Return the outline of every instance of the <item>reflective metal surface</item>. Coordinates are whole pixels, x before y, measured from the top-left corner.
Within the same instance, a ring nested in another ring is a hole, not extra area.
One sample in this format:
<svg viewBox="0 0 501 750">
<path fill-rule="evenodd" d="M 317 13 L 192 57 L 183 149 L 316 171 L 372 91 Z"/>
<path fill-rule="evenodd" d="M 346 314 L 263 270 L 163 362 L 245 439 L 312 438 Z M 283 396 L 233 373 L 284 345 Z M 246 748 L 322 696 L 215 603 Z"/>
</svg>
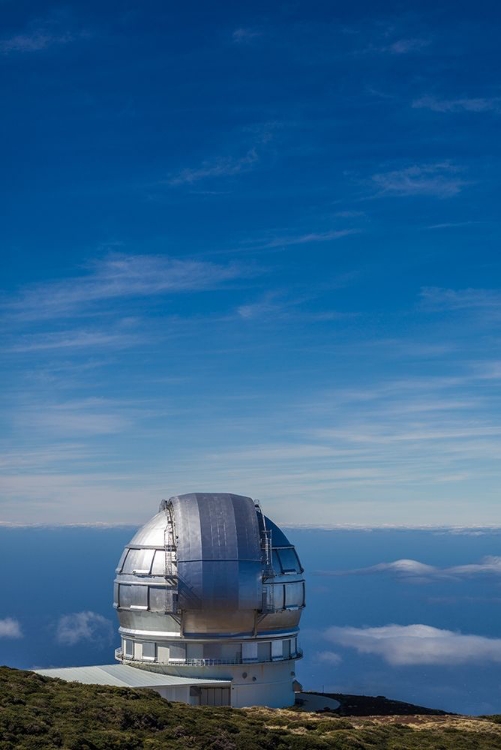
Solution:
<svg viewBox="0 0 501 750">
<path fill-rule="evenodd" d="M 115 603 L 118 613 L 123 644 L 118 659 L 133 664 L 142 663 L 149 669 L 164 669 L 173 664 L 189 666 L 250 662 L 262 663 L 298 659 L 297 632 L 304 601 L 303 571 L 295 550 L 283 532 L 261 512 L 260 507 L 249 497 L 225 493 L 191 493 L 162 501 L 159 513 L 140 529 L 127 546 L 119 562 L 115 584 Z"/>
<path fill-rule="evenodd" d="M 259 609 L 261 604 L 261 576 L 262 570 L 260 536 L 256 512 L 252 498 L 229 494 L 211 494 L 194 493 L 171 498 L 166 507 L 170 507 L 174 518 L 177 554 L 178 605 L 181 610 L 199 611 L 218 610 L 223 618 L 226 611 L 252 610 Z"/>
</svg>

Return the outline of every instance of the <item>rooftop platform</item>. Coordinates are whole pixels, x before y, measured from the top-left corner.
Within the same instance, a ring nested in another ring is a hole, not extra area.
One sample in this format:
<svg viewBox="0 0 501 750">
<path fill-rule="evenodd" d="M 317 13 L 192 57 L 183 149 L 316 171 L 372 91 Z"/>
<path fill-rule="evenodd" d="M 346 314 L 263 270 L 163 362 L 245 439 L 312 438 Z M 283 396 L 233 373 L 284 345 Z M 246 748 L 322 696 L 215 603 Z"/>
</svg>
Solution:
<svg viewBox="0 0 501 750">
<path fill-rule="evenodd" d="M 87 684 L 93 684 L 133 688 L 151 688 L 155 689 L 165 687 L 171 688 L 180 687 L 230 687 L 232 681 L 226 680 L 191 678 L 162 674 L 121 664 L 63 668 L 41 669 L 34 670 L 37 674 L 52 678 L 58 678 L 66 681 Z"/>
</svg>

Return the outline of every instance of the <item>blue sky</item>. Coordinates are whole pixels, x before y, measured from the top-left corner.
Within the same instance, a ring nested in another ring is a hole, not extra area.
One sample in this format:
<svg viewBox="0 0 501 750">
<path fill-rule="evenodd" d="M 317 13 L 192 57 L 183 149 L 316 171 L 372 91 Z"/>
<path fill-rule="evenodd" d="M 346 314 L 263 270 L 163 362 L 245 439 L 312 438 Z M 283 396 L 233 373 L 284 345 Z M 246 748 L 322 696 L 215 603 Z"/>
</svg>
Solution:
<svg viewBox="0 0 501 750">
<path fill-rule="evenodd" d="M 1 521 L 12 523 L 141 523 L 151 515 L 161 497 L 197 490 L 238 492 L 260 498 L 275 521 L 304 525 L 496 525 L 501 449 L 500 385 L 499 128 L 501 97 L 497 8 L 492 3 L 360 2 L 203 3 L 117 2 L 34 3 L 2 1 L 1 74 L 3 167 L 2 268 L 2 352 Z"/>
</svg>

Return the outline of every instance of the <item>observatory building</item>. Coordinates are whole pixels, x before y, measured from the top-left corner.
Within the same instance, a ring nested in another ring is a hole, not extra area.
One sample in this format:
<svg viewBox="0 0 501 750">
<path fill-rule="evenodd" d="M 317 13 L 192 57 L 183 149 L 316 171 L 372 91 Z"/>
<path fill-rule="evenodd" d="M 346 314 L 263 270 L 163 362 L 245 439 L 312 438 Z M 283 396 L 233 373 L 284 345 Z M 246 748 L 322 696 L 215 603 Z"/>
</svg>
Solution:
<svg viewBox="0 0 501 750">
<path fill-rule="evenodd" d="M 232 494 L 192 493 L 173 497 L 162 502 L 158 513 L 138 531 L 123 552 L 117 568 L 114 602 L 118 614 L 121 645 L 116 652 L 117 665 L 68 669 L 37 670 L 40 674 L 78 681 L 151 687 L 166 698 L 196 705 L 213 705 L 286 707 L 294 703 L 295 660 L 302 656 L 297 643 L 300 616 L 305 603 L 303 571 L 294 547 L 280 529 L 262 513 L 260 506 L 248 497 Z"/>
</svg>

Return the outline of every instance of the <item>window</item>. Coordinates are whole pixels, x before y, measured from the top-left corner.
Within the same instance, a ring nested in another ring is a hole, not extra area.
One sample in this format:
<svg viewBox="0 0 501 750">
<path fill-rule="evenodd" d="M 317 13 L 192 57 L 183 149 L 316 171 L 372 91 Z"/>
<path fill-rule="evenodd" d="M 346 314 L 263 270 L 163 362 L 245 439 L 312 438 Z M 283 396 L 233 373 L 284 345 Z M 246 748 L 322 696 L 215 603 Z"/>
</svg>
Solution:
<svg viewBox="0 0 501 750">
<path fill-rule="evenodd" d="M 172 662 L 186 662 L 186 644 L 177 644 L 172 642 L 168 644 L 169 648 L 169 661 Z"/>
<path fill-rule="evenodd" d="M 284 584 L 269 584 L 264 586 L 263 591 L 263 609 L 268 612 L 273 611 L 280 611 L 284 609 Z"/>
<path fill-rule="evenodd" d="M 294 549 L 292 548 L 282 548 L 277 551 L 279 556 L 283 573 L 300 572 L 301 570 L 298 558 Z"/>
<path fill-rule="evenodd" d="M 255 642 L 242 642 L 242 662 L 248 662 L 257 661 L 258 657 L 258 644 Z"/>
<path fill-rule="evenodd" d="M 153 560 L 155 550 L 147 549 L 143 549 L 139 550 L 135 549 L 130 549 L 124 563 L 122 573 L 124 574 L 149 575 Z"/>
<path fill-rule="evenodd" d="M 304 585 L 302 581 L 298 582 L 292 582 L 285 585 L 285 608 L 298 608 L 304 606 Z"/>
<path fill-rule="evenodd" d="M 143 585 L 133 585 L 121 584 L 119 588 L 119 604 L 120 608 L 131 609 L 139 609 L 146 610 L 148 607 L 148 587 Z"/>
<path fill-rule="evenodd" d="M 156 612 L 163 612 L 168 611 L 167 600 L 167 590 L 163 587 L 149 587 L 149 610 Z"/>
<path fill-rule="evenodd" d="M 151 573 L 154 576 L 165 576 L 165 552 L 162 550 L 157 550 L 154 555 L 152 568 Z"/>
<path fill-rule="evenodd" d="M 271 656 L 272 660 L 279 659 L 283 659 L 283 645 L 282 640 L 275 640 L 271 642 Z"/>
<path fill-rule="evenodd" d="M 272 586 L 273 594 L 273 605 L 275 611 L 279 611 L 284 609 L 284 585 L 280 584 Z"/>
<path fill-rule="evenodd" d="M 123 645 L 124 655 L 129 658 L 133 658 L 133 643 L 134 642 L 129 639 L 124 639 L 123 641 Z"/>
<path fill-rule="evenodd" d="M 187 659 L 204 659 L 204 644 L 200 643 L 187 643 Z"/>
<path fill-rule="evenodd" d="M 152 642 L 143 642 L 142 647 L 143 645 L 142 652 L 142 656 L 144 660 L 155 661 L 156 657 L 156 643 Z"/>
<path fill-rule="evenodd" d="M 271 644 L 268 640 L 267 642 L 258 642 L 258 661 L 262 662 L 271 661 Z"/>
<path fill-rule="evenodd" d="M 123 564 L 129 549 L 125 548 L 120 558 L 118 565 L 115 572 L 120 573 L 122 570 Z"/>
<path fill-rule="evenodd" d="M 273 570 L 276 575 L 280 575 L 282 574 L 282 570 L 278 553 L 276 549 L 273 549 L 272 554 L 272 564 Z"/>
</svg>

